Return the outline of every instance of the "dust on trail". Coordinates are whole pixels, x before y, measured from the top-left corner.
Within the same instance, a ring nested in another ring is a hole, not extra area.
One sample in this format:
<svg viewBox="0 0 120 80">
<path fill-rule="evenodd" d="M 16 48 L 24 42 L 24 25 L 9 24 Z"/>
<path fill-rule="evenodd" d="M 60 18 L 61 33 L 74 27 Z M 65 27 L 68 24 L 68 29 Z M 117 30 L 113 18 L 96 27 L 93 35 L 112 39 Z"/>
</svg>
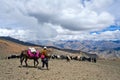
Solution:
<svg viewBox="0 0 120 80">
<path fill-rule="evenodd" d="M 49 62 L 49 66 L 50 70 L 42 69 L 44 70 L 39 69 L 39 68 L 41 65 L 40 59 L 39 61 L 40 63 L 37 69 L 33 67 L 33 62 L 32 60 L 28 60 L 29 67 L 19 67 L 20 65 L 19 59 L 12 59 L 10 60 L 0 60 L 0 80 L 119 80 L 120 78 L 120 62 L 118 61 L 99 61 L 96 63 L 87 62 L 75 61 L 74 60 L 69 62 L 68 62 L 64 60 L 50 60 Z"/>
</svg>

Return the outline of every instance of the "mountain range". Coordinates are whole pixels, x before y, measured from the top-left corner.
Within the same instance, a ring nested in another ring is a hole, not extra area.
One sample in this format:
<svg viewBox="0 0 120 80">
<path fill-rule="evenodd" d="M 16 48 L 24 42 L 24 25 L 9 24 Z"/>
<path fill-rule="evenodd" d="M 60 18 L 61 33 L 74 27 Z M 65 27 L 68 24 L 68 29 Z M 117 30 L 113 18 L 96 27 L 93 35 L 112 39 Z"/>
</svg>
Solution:
<svg viewBox="0 0 120 80">
<path fill-rule="evenodd" d="M 84 41 L 78 40 L 66 40 L 52 41 L 44 40 L 40 41 L 42 40 L 39 40 L 35 41 L 30 41 L 31 43 L 38 44 L 42 45 L 51 46 L 57 47 L 61 49 L 67 49 L 76 50 L 92 54 L 93 53 L 98 54 L 100 57 L 105 58 L 120 58 L 120 40 L 111 40 L 107 41 L 103 40 L 82 40 Z"/>
<path fill-rule="evenodd" d="M 21 51 L 24 47 L 24 49 L 27 48 L 29 47 L 27 46 L 36 46 L 40 47 L 47 46 L 49 48 L 51 48 L 57 50 L 73 53 L 78 53 L 83 52 L 91 54 L 97 54 L 99 57 L 104 58 L 120 58 L 120 40 L 112 41 L 113 40 L 108 41 L 100 40 L 102 41 L 97 40 L 99 41 L 91 40 L 86 40 L 82 41 L 78 40 L 63 40 L 55 41 L 41 40 L 33 41 L 29 41 L 23 42 L 25 41 L 20 41 L 20 40 L 9 37 L 0 37 L 0 40 L 2 40 L 0 43 L 0 50 L 1 50 L 0 52 L 2 53 L 1 51 L 8 53 L 9 52 L 10 52 L 12 49 L 14 53 L 16 50 L 14 49 L 21 49 L 16 51 Z M 8 44 L 9 40 L 11 42 L 13 43 Z M 4 42 L 4 40 L 7 40 L 8 42 Z M 9 51 L 7 51 L 8 49 Z"/>
</svg>

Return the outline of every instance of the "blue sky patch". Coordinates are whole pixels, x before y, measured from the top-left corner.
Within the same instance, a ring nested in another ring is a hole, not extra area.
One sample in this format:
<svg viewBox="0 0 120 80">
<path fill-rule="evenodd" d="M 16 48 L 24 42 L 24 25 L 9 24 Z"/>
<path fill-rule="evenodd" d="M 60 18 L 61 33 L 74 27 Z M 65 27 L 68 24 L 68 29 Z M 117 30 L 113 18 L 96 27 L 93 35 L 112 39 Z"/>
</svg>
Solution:
<svg viewBox="0 0 120 80">
<path fill-rule="evenodd" d="M 116 25 L 112 25 L 112 26 L 106 28 L 100 31 L 96 31 L 90 32 L 90 34 L 97 33 L 95 34 L 99 34 L 103 32 L 110 31 L 120 30 L 120 26 Z"/>
</svg>

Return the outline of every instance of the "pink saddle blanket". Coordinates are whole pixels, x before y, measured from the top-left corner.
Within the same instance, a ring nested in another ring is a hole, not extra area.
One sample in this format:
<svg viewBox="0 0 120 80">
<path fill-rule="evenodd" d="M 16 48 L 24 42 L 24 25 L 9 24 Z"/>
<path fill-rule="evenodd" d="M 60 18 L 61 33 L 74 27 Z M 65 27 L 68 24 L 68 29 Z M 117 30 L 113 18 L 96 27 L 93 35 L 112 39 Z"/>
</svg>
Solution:
<svg viewBox="0 0 120 80">
<path fill-rule="evenodd" d="M 34 54 L 29 50 L 28 49 L 27 53 L 30 58 L 39 58 L 39 51 L 35 51 L 37 52 Z"/>
</svg>

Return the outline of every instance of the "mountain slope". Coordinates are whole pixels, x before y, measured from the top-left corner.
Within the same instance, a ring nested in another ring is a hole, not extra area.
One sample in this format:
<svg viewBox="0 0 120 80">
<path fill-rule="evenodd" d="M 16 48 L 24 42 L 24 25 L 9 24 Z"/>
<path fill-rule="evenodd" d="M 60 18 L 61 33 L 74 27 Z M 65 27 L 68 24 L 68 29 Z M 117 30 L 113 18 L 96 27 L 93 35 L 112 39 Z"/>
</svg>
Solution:
<svg viewBox="0 0 120 80">
<path fill-rule="evenodd" d="M 70 40 L 66 41 L 59 41 L 55 42 L 45 41 L 45 44 L 43 41 L 39 43 L 40 42 L 31 42 L 31 43 L 20 41 L 16 39 L 8 37 L 0 37 L 0 56 L 3 55 L 13 54 L 20 53 L 22 50 L 27 49 L 28 49 L 29 46 L 35 46 L 39 47 L 40 50 L 43 46 L 41 45 L 46 45 L 52 52 L 53 53 L 66 54 L 70 54 L 72 53 L 77 54 L 75 53 L 80 54 L 80 53 L 88 55 L 88 53 L 91 54 L 96 54 L 101 58 L 120 58 L 120 41 L 88 41 L 90 40 L 82 41 L 75 40 L 75 41 Z M 38 45 L 35 45 L 36 44 Z"/>
<path fill-rule="evenodd" d="M 47 45 L 51 46 L 50 45 L 57 47 L 61 49 L 65 49 L 72 50 L 70 49 L 77 51 L 75 50 L 84 52 L 89 53 L 93 53 L 97 54 L 102 58 L 120 58 L 120 40 L 114 41 L 103 41 L 105 40 L 101 41 L 86 40 L 83 41 L 77 40 L 61 40 L 53 42 L 51 41 L 45 41 L 41 43 L 41 41 L 36 41 L 36 44 Z"/>
<path fill-rule="evenodd" d="M 22 41 L 19 40 L 14 38 L 9 37 L 5 37 L 3 36 L 1 37 L 0 38 L 1 40 L 5 40 L 9 41 L 23 45 L 28 46 L 37 46 L 37 45 L 30 43 Z"/>
<path fill-rule="evenodd" d="M 23 42 L 22 44 L 22 41 L 18 42 L 20 41 L 13 38 L 2 37 L 1 39 L 0 37 L 0 58 L 6 57 L 11 54 L 20 54 L 22 50 L 28 49 L 29 46 L 27 45 L 29 44 L 28 42 L 26 47 L 26 45 L 21 45 L 27 42 Z M 89 55 L 88 53 L 85 53 L 79 50 L 64 49 L 62 49 L 55 47 L 51 46 L 47 46 L 48 48 L 48 52 L 52 53 L 50 54 L 64 55 L 75 55 L 73 56 L 80 55 L 81 54 L 82 56 L 82 54 L 88 56 L 86 55 L 90 56 Z M 37 49 L 41 51 L 43 46 L 39 45 L 35 46 L 33 43 L 32 46 L 37 48 Z M 31 46 L 31 43 L 30 44 Z"/>
<path fill-rule="evenodd" d="M 17 54 L 21 52 L 23 50 L 27 48 L 28 48 L 28 47 L 17 43 L 6 40 L 0 39 L 0 57 L 4 57 L 11 54 Z"/>
</svg>

